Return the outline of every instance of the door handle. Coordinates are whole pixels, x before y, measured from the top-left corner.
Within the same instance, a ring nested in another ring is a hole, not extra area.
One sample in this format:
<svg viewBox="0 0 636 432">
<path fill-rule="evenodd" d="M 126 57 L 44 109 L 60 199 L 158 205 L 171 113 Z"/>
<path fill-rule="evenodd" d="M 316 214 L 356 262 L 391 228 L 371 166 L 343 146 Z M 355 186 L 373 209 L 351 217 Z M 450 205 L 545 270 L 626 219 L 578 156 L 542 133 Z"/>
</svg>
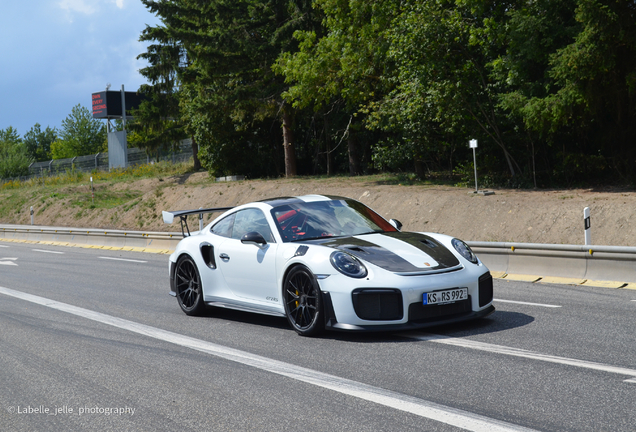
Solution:
<svg viewBox="0 0 636 432">
<path fill-rule="evenodd" d="M 219 258 L 225 261 L 229 261 L 230 257 L 225 253 L 221 253 L 219 256 Z"/>
</svg>

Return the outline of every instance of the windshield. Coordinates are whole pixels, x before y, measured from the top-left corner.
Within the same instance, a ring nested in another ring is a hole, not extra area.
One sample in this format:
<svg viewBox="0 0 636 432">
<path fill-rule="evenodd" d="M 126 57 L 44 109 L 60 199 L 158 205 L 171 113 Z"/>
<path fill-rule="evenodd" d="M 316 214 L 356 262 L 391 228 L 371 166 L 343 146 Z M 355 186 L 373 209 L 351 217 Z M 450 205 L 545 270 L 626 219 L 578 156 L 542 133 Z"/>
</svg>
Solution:
<svg viewBox="0 0 636 432">
<path fill-rule="evenodd" d="M 287 242 L 337 236 L 347 236 L 381 232 L 393 232 L 398 231 L 379 215 L 364 205 L 354 200 L 343 199 L 339 200 L 308 202 L 296 202 L 279 206 L 272 209 L 271 212 L 283 241 Z"/>
</svg>

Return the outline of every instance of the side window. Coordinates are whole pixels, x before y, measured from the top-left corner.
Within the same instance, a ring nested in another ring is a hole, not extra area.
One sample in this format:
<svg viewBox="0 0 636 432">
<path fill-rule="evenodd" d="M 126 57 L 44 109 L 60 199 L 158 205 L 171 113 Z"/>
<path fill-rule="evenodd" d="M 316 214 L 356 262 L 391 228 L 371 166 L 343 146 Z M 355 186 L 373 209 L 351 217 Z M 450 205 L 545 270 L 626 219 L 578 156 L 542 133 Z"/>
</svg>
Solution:
<svg viewBox="0 0 636 432">
<path fill-rule="evenodd" d="M 217 235 L 225 237 L 232 237 L 232 233 L 235 219 L 236 213 L 234 213 L 224 218 L 218 222 L 211 228 L 211 232 Z"/>
<path fill-rule="evenodd" d="M 232 238 L 237 239 L 241 239 L 243 235 L 249 232 L 259 232 L 268 243 L 274 242 L 274 239 L 266 219 L 262 211 L 258 209 L 246 209 L 236 213 L 236 217 L 234 223 L 234 227 L 232 233 Z"/>
</svg>

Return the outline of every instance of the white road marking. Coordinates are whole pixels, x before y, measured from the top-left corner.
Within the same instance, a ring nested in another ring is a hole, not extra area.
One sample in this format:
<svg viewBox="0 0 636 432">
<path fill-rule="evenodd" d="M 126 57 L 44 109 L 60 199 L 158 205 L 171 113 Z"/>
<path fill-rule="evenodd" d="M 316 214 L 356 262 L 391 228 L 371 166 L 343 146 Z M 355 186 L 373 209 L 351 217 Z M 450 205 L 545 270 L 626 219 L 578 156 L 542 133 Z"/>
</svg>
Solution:
<svg viewBox="0 0 636 432">
<path fill-rule="evenodd" d="M 0 245 L 0 248 L 9 248 L 9 246 L 4 245 Z"/>
<path fill-rule="evenodd" d="M 64 252 L 58 251 L 46 250 L 36 249 L 32 249 L 32 251 L 45 253 L 60 254 L 64 254 Z"/>
<path fill-rule="evenodd" d="M 536 306 L 552 308 L 559 308 L 563 306 L 558 305 L 554 305 L 535 303 L 528 302 L 497 299 L 493 299 L 494 301 L 501 302 L 519 304 L 525 305 Z"/>
<path fill-rule="evenodd" d="M 18 259 L 19 258 L 0 258 L 0 265 L 6 265 L 15 266 L 19 266 L 14 261 Z"/>
<path fill-rule="evenodd" d="M 455 338 L 443 335 L 427 334 L 406 334 L 407 337 L 418 340 L 427 341 L 473 349 L 507 355 L 554 363 L 567 365 L 633 377 L 624 381 L 625 382 L 636 383 L 636 369 L 632 369 L 614 366 L 588 361 L 555 356 L 543 354 L 521 349 L 480 342 L 462 338 Z"/>
<path fill-rule="evenodd" d="M 533 430 L 509 423 L 438 404 L 392 391 L 283 362 L 168 331 L 108 315 L 41 297 L 6 288 L 0 286 L 0 293 L 57 310 L 170 343 L 202 352 L 320 387 L 375 403 L 471 431 L 478 432 L 512 431 L 520 432 Z"/>
<path fill-rule="evenodd" d="M 130 262 L 143 263 L 147 263 L 147 261 L 137 260 L 131 259 L 127 259 L 111 257 L 97 257 L 101 259 L 113 260 Z"/>
</svg>

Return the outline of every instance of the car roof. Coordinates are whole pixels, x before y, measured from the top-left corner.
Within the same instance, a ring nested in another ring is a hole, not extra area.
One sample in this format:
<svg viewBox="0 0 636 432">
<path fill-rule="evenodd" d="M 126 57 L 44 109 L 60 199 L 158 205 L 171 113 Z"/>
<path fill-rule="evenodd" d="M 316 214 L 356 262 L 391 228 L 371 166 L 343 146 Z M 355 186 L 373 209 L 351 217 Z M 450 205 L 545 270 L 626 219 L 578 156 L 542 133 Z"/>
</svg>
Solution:
<svg viewBox="0 0 636 432">
<path fill-rule="evenodd" d="M 272 207 L 276 207 L 287 204 L 291 204 L 303 202 L 307 202 L 326 201 L 347 199 L 343 197 L 329 196 L 323 195 L 313 194 L 311 195 L 307 195 L 292 197 L 282 197 L 272 198 L 260 201 L 261 202 L 271 206 Z"/>
</svg>

